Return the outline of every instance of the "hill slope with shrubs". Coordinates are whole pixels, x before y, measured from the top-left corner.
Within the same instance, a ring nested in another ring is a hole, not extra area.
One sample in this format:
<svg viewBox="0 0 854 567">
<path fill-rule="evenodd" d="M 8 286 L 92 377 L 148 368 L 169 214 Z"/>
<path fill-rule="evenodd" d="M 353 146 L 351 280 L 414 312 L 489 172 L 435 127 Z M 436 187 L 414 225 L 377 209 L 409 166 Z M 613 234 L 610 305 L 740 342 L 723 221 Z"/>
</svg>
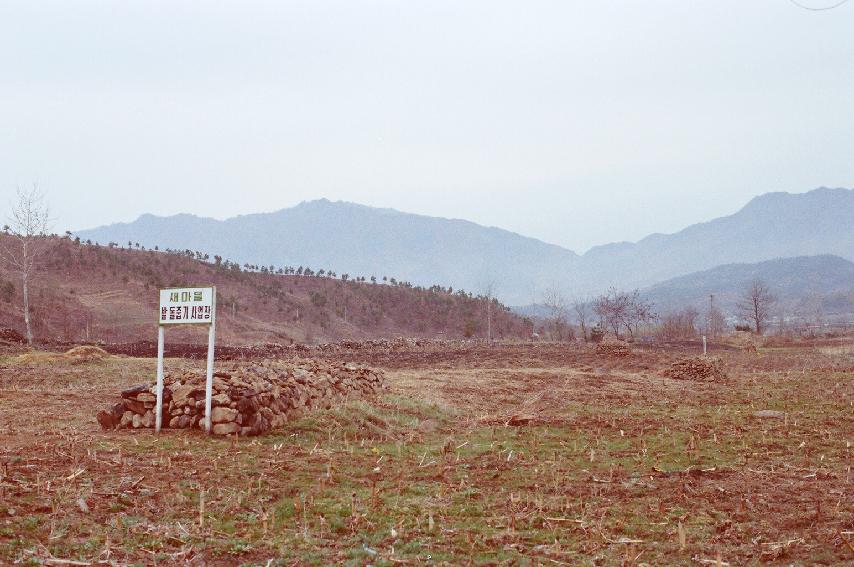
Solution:
<svg viewBox="0 0 854 567">
<path fill-rule="evenodd" d="M 31 283 L 30 294 L 34 333 L 37 341 L 80 341 L 129 342 L 155 339 L 159 289 L 164 287 L 216 285 L 218 300 L 217 342 L 232 344 L 311 342 L 401 336 L 458 338 L 487 336 L 487 311 L 491 312 L 493 337 L 529 337 L 531 324 L 494 300 L 489 310 L 487 298 L 437 286 L 423 288 L 391 278 L 384 282 L 372 277 L 352 277 L 325 271 L 299 269 L 301 275 L 252 266 L 242 266 L 218 257 L 211 259 L 195 251 L 167 252 L 130 247 L 88 245 L 68 238 L 53 237 L 42 242 L 45 249 Z M 0 265 L 0 326 L 23 331 L 22 291 L 18 276 Z M 205 330 L 195 328 L 170 329 L 167 341 L 202 341 Z M 0 234 L 0 246 L 15 246 L 11 238 Z"/>
</svg>

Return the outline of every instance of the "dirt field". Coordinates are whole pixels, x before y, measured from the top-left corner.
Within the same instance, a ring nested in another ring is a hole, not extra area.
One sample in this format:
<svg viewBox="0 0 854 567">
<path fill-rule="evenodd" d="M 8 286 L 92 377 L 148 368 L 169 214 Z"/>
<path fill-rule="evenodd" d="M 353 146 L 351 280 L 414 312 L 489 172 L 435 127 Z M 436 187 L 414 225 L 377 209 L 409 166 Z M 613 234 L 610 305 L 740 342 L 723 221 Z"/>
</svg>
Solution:
<svg viewBox="0 0 854 567">
<path fill-rule="evenodd" d="M 109 564 L 276 565 L 332 564 L 675 565 L 837 565 L 854 563 L 854 500 L 851 470 L 854 435 L 854 347 L 760 349 L 759 354 L 720 351 L 730 378 L 725 382 L 696 382 L 662 377 L 661 371 L 683 354 L 676 349 L 648 349 L 620 359 L 554 345 L 500 345 L 387 352 L 353 352 L 352 360 L 384 368 L 390 389 L 382 398 L 309 414 L 276 434 L 252 439 L 210 439 L 193 432 L 101 431 L 93 416 L 125 387 L 153 379 L 153 359 L 119 358 L 73 364 L 51 357 L 0 356 L 0 563 L 67 565 Z M 202 365 L 199 361 L 172 359 L 169 368 Z"/>
</svg>

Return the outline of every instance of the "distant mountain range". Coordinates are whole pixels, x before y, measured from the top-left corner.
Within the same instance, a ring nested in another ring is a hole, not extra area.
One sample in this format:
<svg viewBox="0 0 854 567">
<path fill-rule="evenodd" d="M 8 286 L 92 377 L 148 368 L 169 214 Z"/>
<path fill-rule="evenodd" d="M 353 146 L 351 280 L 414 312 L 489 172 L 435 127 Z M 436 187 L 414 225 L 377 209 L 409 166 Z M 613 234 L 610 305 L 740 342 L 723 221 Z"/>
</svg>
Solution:
<svg viewBox="0 0 854 567">
<path fill-rule="evenodd" d="M 310 266 L 313 270 L 332 269 L 339 274 L 387 276 L 422 285 L 440 284 L 475 292 L 494 282 L 502 298 L 531 302 L 531 286 L 537 282 L 556 280 L 564 274 L 564 267 L 577 261 L 576 254 L 563 248 L 496 228 L 487 228 L 468 221 L 429 217 L 322 199 L 272 213 L 245 215 L 222 221 L 188 215 L 165 217 L 144 215 L 134 222 L 118 224 L 76 233 L 82 238 L 105 243 L 112 241 L 125 244 L 132 240 L 148 247 L 199 250 L 243 263 L 282 266 Z"/>
<path fill-rule="evenodd" d="M 611 282 L 624 286 L 646 286 L 678 276 L 730 263 L 753 263 L 777 258 L 829 254 L 854 261 L 854 190 L 821 188 L 803 194 L 769 193 L 755 198 L 735 214 L 691 226 L 672 235 L 653 234 L 636 243 L 614 244 L 592 249 L 582 258 L 589 269 L 584 272 L 594 282 Z"/>
<path fill-rule="evenodd" d="M 582 255 L 554 245 L 497 228 L 484 227 L 464 220 L 443 219 L 326 200 L 306 202 L 277 212 L 240 216 L 223 221 L 187 215 L 164 217 L 144 215 L 132 223 L 122 223 L 76 232 L 81 238 L 106 243 L 135 241 L 149 247 L 198 250 L 251 264 L 332 269 L 339 273 L 396 277 L 421 285 L 442 284 L 477 292 L 492 283 L 503 302 L 518 305 L 537 303 L 546 287 L 558 287 L 569 297 L 599 293 L 611 285 L 623 288 L 644 288 L 670 279 L 727 264 L 746 263 L 801 256 L 834 255 L 854 261 L 854 190 L 821 188 L 803 194 L 769 193 L 755 198 L 735 214 L 688 227 L 674 234 L 653 234 L 635 243 L 617 243 L 596 247 Z"/>
<path fill-rule="evenodd" d="M 738 303 L 753 280 L 758 279 L 765 283 L 778 300 L 775 311 L 783 314 L 813 316 L 820 312 L 824 317 L 842 313 L 854 313 L 854 263 L 837 256 L 820 255 L 778 259 L 750 264 L 729 264 L 665 281 L 643 290 L 643 294 L 665 312 L 692 306 L 702 312 L 706 310 L 710 300 L 710 294 L 714 294 L 714 304 L 727 313 L 734 313 Z"/>
</svg>

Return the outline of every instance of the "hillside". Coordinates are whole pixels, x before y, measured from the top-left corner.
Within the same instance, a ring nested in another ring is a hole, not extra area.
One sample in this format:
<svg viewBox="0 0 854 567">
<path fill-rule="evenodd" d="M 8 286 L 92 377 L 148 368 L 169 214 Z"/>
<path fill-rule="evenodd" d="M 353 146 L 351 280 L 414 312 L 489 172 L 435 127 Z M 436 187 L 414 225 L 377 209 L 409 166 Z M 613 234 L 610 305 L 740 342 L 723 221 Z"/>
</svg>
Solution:
<svg viewBox="0 0 854 567">
<path fill-rule="evenodd" d="M 854 313 L 854 263 L 837 256 L 822 255 L 781 259 L 749 264 L 729 264 L 665 281 L 643 290 L 643 294 L 654 302 L 662 313 L 691 305 L 703 312 L 709 301 L 709 294 L 714 294 L 716 305 L 727 313 L 734 313 L 738 302 L 746 289 L 754 279 L 761 279 L 779 299 L 775 310 L 781 315 L 794 315 L 799 314 L 813 316 L 818 313 L 825 316 Z"/>
<path fill-rule="evenodd" d="M 265 342 L 319 342 L 344 338 L 371 338 L 401 336 L 440 337 L 486 336 L 486 300 L 439 288 L 422 289 L 407 283 L 390 284 L 348 281 L 330 278 L 246 272 L 230 262 L 208 262 L 183 254 L 78 244 L 69 239 L 51 238 L 30 289 L 36 339 L 119 342 L 156 339 L 157 288 L 184 285 L 217 285 L 218 295 L 218 338 L 221 343 L 242 344 Z M 22 330 L 21 290 L 16 277 L 0 268 L 0 326 Z M 496 302 L 493 308 L 493 332 L 496 337 L 529 336 L 530 325 Z M 202 329 L 170 329 L 170 340 L 199 340 L 204 336 Z M 10 245 L 12 239 L 0 234 L 0 246 Z"/>
<path fill-rule="evenodd" d="M 560 277 L 563 267 L 578 260 L 573 252 L 504 230 L 484 227 L 467 221 L 436 218 L 321 199 L 272 213 L 246 215 L 220 221 L 185 214 L 164 218 L 145 214 L 133 223 L 118 224 L 75 233 L 81 237 L 105 244 L 112 241 L 117 243 L 138 242 L 148 247 L 199 250 L 252 264 L 330 269 L 368 276 L 396 276 L 426 287 L 435 283 L 478 292 L 491 282 L 497 284 L 501 297 L 514 298 L 527 292 L 530 281 L 549 281 Z"/>
<path fill-rule="evenodd" d="M 147 247 L 200 250 L 251 264 L 334 269 L 364 275 L 394 275 L 420 285 L 440 284 L 477 291 L 493 282 L 499 297 L 508 304 L 523 305 L 537 301 L 545 288 L 555 285 L 571 297 L 597 293 L 612 285 L 624 288 L 645 287 L 668 279 L 730 263 L 752 263 L 776 258 L 809 255 L 834 254 L 854 261 L 854 190 L 821 188 L 804 194 L 770 193 L 757 197 L 735 214 L 688 227 L 674 234 L 653 234 L 636 243 L 616 243 L 594 248 L 582 256 L 563 248 L 496 228 L 483 227 L 467 221 L 437 218 L 326 200 L 307 202 L 279 212 L 241 216 L 222 221 L 185 215 L 168 217 L 142 216 L 136 221 L 77 232 L 81 238 L 103 243 L 136 241 Z"/>
</svg>

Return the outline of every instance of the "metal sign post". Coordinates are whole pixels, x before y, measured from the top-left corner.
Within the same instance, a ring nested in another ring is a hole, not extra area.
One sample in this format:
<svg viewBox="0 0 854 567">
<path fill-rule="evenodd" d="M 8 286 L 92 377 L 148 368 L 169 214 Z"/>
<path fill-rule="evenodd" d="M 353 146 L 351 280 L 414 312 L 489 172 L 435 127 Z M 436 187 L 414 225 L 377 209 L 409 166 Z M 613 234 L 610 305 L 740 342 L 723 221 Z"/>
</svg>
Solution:
<svg viewBox="0 0 854 567">
<path fill-rule="evenodd" d="M 162 325 L 158 325 L 158 348 L 157 371 L 156 400 L 155 429 L 156 433 L 160 432 L 162 424 L 163 386 L 164 386 L 164 365 L 163 361 L 164 355 L 165 327 Z"/>
<path fill-rule="evenodd" d="M 205 419 L 204 424 L 206 433 L 211 433 L 212 391 L 215 339 L 216 287 L 206 288 L 178 288 L 164 289 L 160 291 L 160 310 L 158 326 L 158 346 L 155 431 L 159 433 L 162 426 L 164 375 L 163 365 L 166 326 L 177 325 L 204 325 L 208 327 L 208 345 L 206 385 Z"/>
<path fill-rule="evenodd" d="M 207 370 L 206 375 L 206 391 L 205 414 L 205 430 L 207 434 L 210 434 L 212 426 L 211 420 L 212 412 L 212 397 L 213 373 L 214 359 L 215 337 L 215 324 L 212 322 L 209 327 L 208 340 Z M 214 309 L 215 307 L 215 293 L 214 295 Z"/>
</svg>

